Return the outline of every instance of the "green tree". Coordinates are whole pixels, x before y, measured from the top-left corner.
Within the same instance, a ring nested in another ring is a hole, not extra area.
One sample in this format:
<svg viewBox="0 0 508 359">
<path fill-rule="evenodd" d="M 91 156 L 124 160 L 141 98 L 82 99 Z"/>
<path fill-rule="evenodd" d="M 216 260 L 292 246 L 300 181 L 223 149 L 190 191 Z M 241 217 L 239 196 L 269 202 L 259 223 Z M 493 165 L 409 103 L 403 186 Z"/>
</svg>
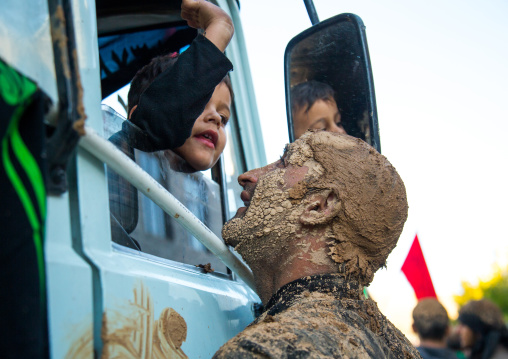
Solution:
<svg viewBox="0 0 508 359">
<path fill-rule="evenodd" d="M 466 282 L 462 282 L 463 294 L 454 296 L 455 302 L 461 307 L 470 300 L 478 300 L 484 298 L 490 299 L 500 307 L 504 315 L 506 321 L 508 321 L 508 266 L 504 268 L 497 267 L 490 276 L 485 279 L 479 279 L 478 284 L 473 284 Z"/>
</svg>

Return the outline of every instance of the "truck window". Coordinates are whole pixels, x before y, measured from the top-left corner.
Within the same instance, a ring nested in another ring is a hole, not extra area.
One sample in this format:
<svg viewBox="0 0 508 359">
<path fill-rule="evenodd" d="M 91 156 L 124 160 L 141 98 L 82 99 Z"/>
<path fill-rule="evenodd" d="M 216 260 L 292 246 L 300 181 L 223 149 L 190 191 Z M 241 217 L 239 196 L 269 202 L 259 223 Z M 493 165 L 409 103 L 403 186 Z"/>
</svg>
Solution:
<svg viewBox="0 0 508 359">
<path fill-rule="evenodd" d="M 112 240 L 118 244 L 153 255 L 187 264 L 196 265 L 210 263 L 212 268 L 218 272 L 227 273 L 227 268 L 195 238 L 172 218 L 166 214 L 155 204 L 113 171 L 108 168 L 108 183 L 110 202 Z M 235 178 L 246 169 L 239 145 L 233 143 L 238 140 L 232 131 L 237 127 L 228 125 L 226 129 L 228 140 L 223 156 L 216 168 L 204 172 L 184 173 L 173 170 L 170 166 L 173 154 L 170 150 L 148 153 L 125 147 L 121 149 L 181 202 L 219 237 L 224 218 L 235 212 L 239 204 L 235 200 L 225 201 L 226 197 L 232 198 L 239 197 L 240 188 Z M 125 79 L 133 77 L 136 71 L 150 61 L 153 56 L 172 51 L 182 51 L 192 40 L 196 34 L 184 25 L 171 28 L 101 37 L 99 41 L 101 65 L 101 77 L 103 97 L 103 110 L 104 136 L 109 139 L 120 130 L 126 115 L 127 94 L 129 86 L 125 84 Z M 235 122 L 233 105 L 230 123 Z M 176 44 L 170 40 L 176 36 Z M 157 36 L 163 37 L 157 41 Z M 224 184 L 223 190 L 220 183 Z"/>
</svg>

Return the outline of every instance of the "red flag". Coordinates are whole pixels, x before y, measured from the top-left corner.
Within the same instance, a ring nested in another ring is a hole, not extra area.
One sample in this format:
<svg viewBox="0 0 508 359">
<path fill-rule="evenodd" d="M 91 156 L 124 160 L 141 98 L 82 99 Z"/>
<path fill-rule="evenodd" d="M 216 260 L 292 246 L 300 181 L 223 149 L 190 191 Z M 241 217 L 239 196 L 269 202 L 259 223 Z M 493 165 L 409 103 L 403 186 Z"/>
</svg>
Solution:
<svg viewBox="0 0 508 359">
<path fill-rule="evenodd" d="M 437 297 L 421 248 L 417 235 L 416 235 L 405 261 L 401 268 L 406 277 L 413 288 L 416 296 L 418 300 L 428 297 L 432 297 L 437 298 Z"/>
</svg>

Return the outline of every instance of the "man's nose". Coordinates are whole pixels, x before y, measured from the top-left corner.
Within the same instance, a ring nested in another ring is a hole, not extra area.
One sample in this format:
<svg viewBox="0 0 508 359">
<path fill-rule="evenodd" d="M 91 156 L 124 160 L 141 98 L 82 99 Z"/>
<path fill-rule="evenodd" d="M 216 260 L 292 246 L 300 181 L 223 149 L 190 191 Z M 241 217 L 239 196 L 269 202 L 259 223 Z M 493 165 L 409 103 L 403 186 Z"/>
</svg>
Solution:
<svg viewBox="0 0 508 359">
<path fill-rule="evenodd" d="M 238 183 L 244 188 L 249 183 L 254 184 L 258 182 L 258 176 L 254 174 L 255 170 L 251 170 L 253 171 L 249 171 L 242 174 L 238 177 Z"/>
<path fill-rule="evenodd" d="M 264 167 L 254 169 L 250 171 L 244 173 L 238 177 L 238 181 L 241 186 L 245 188 L 246 185 L 251 184 L 256 184 L 261 177 L 267 173 L 277 168 L 277 164 L 281 161 L 280 160 L 278 161 L 270 164 Z"/>
</svg>

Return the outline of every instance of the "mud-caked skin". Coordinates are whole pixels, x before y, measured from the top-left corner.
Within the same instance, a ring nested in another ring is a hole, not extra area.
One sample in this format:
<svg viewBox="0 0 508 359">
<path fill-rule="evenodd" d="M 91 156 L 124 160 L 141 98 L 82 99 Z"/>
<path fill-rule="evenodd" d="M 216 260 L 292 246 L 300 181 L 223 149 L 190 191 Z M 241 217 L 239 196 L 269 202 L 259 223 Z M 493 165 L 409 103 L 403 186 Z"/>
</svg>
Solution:
<svg viewBox="0 0 508 359">
<path fill-rule="evenodd" d="M 404 185 L 396 171 L 387 159 L 366 143 L 351 136 L 324 131 L 308 132 L 295 142 L 287 146 L 285 153 L 281 160 L 262 168 L 249 171 L 239 177 L 239 182 L 246 189 L 241 194 L 248 207 L 240 208 L 236 216 L 223 226 L 222 235 L 227 244 L 234 246 L 253 271 L 257 285 L 256 289 L 262 301 L 266 302 L 279 287 L 291 281 L 307 275 L 338 272 L 349 278 L 353 278 L 366 287 L 372 280 L 375 272 L 384 265 L 389 254 L 396 245 L 406 219 L 408 209 Z"/>
<path fill-rule="evenodd" d="M 362 291 L 372 280 L 375 272 L 386 263 L 386 258 L 396 245 L 406 219 L 408 209 L 404 184 L 388 160 L 365 142 L 347 135 L 321 131 L 309 131 L 288 147 L 280 160 L 270 165 L 244 173 L 238 179 L 244 190 L 240 195 L 246 207 L 240 208 L 234 218 L 223 227 L 223 237 L 226 243 L 233 246 L 252 269 L 257 292 L 267 309 L 256 321 L 227 343 L 216 353 L 215 358 L 421 358 L 409 341 L 380 313 L 374 301 L 363 298 Z"/>
<path fill-rule="evenodd" d="M 329 274 L 305 277 L 285 285 L 271 298 L 263 314 L 240 334 L 228 342 L 213 357 L 219 359 L 248 358 L 401 358 L 420 358 L 419 353 L 398 329 L 382 315 L 374 301 L 365 299 L 358 283 L 346 281 L 338 275 Z"/>
</svg>

